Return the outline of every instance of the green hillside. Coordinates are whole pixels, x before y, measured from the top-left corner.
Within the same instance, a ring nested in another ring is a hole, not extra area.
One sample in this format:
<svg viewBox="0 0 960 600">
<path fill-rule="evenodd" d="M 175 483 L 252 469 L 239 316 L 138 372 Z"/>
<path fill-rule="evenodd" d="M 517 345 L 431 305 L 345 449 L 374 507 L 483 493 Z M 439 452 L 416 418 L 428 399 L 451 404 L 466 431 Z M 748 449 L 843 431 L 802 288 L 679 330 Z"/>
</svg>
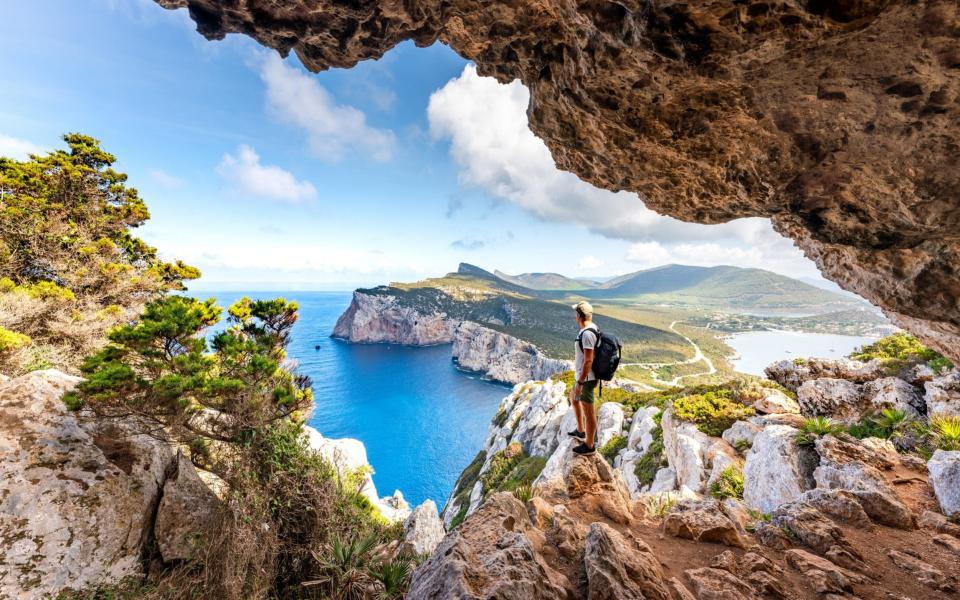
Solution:
<svg viewBox="0 0 960 600">
<path fill-rule="evenodd" d="M 857 305 L 857 300 L 781 275 L 760 269 L 748 269 L 729 266 L 703 267 L 670 265 L 621 276 L 609 281 L 596 289 L 581 291 L 582 296 L 599 299 L 629 301 L 639 303 L 718 307 L 747 310 L 760 309 L 822 308 L 824 312 Z"/>
<path fill-rule="evenodd" d="M 596 284 L 587 280 L 580 280 L 572 279 L 557 273 L 526 273 L 514 276 L 509 275 L 500 271 L 495 271 L 494 275 L 502 280 L 534 290 L 543 291 L 575 291 L 594 288 Z"/>
</svg>

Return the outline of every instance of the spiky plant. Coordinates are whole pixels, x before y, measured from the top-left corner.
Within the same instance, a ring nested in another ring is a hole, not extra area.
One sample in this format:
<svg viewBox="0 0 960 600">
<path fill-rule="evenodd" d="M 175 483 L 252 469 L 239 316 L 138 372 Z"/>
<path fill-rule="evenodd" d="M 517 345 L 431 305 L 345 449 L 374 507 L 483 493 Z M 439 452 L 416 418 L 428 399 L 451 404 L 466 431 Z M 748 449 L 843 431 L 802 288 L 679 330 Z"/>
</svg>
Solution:
<svg viewBox="0 0 960 600">
<path fill-rule="evenodd" d="M 799 432 L 796 437 L 797 444 L 803 446 L 812 446 L 819 436 L 835 434 L 845 431 L 842 425 L 825 416 L 815 416 L 817 417 L 807 418 L 802 425 Z"/>
<path fill-rule="evenodd" d="M 399 556 L 394 558 L 383 560 L 370 567 L 368 572 L 372 578 L 379 582 L 382 588 L 379 595 L 383 598 L 391 600 L 402 597 L 407 588 L 412 570 L 412 561 L 408 558 Z"/>
<path fill-rule="evenodd" d="M 937 449 L 952 451 L 960 450 L 960 416 L 944 415 L 946 416 L 938 416 L 931 419 L 931 432 L 934 444 Z"/>
</svg>

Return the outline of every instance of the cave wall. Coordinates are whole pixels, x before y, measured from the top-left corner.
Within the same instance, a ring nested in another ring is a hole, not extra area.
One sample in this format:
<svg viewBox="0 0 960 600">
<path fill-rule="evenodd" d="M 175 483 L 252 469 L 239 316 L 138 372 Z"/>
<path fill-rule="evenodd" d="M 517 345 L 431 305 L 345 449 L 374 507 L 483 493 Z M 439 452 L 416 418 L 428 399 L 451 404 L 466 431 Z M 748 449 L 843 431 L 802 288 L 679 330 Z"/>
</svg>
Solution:
<svg viewBox="0 0 960 600">
<path fill-rule="evenodd" d="M 691 222 L 715 223 L 748 216 L 770 217 L 776 229 L 794 240 L 828 278 L 872 301 L 899 323 L 953 359 L 960 359 L 960 180 L 958 150 L 960 102 L 960 9 L 956 0 L 607 1 L 603 0 L 156 0 L 167 8 L 187 7 L 201 34 L 212 40 L 240 32 L 285 55 L 293 50 L 309 70 L 354 66 L 360 60 L 377 58 L 404 39 L 425 47 L 439 40 L 476 64 L 479 72 L 505 82 L 519 78 L 530 90 L 529 120 L 532 131 L 546 142 L 558 165 L 600 188 L 636 191 L 652 210 Z"/>
</svg>

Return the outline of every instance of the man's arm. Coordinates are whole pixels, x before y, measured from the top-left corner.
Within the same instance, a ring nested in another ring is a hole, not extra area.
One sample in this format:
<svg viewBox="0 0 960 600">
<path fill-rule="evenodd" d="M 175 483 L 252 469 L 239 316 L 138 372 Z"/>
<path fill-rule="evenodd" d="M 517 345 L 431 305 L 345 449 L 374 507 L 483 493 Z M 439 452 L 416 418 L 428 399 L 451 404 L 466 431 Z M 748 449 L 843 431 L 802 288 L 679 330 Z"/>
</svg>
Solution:
<svg viewBox="0 0 960 600">
<path fill-rule="evenodd" d="M 582 370 L 578 375 L 577 382 L 582 383 L 586 381 L 591 370 L 595 352 L 594 348 L 584 348 L 583 352 L 584 358 Z"/>
</svg>

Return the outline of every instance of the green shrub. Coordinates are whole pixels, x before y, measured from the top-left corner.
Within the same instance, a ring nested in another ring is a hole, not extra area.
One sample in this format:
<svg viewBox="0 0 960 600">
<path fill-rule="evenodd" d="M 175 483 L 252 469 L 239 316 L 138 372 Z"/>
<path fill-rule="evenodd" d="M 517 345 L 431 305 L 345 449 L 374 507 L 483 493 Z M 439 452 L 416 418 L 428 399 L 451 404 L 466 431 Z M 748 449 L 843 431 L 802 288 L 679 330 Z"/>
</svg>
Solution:
<svg viewBox="0 0 960 600">
<path fill-rule="evenodd" d="M 608 463 L 613 464 L 615 458 L 620 451 L 626 448 L 628 440 L 626 436 L 618 435 L 612 438 L 598 450 L 600 453 Z"/>
<path fill-rule="evenodd" d="M 863 361 L 879 360 L 886 366 L 889 371 L 894 372 L 912 363 L 923 362 L 938 372 L 953 366 L 950 361 L 935 351 L 924 346 L 914 337 L 906 333 L 899 332 L 883 338 L 871 344 L 862 346 L 850 354 L 850 358 Z"/>
<path fill-rule="evenodd" d="M 513 495 L 519 500 L 523 503 L 528 502 L 534 495 L 533 486 L 529 484 L 525 484 L 517 487 L 512 491 Z"/>
<path fill-rule="evenodd" d="M 484 499 L 499 491 L 513 491 L 519 487 L 532 484 L 544 467 L 547 459 L 539 456 L 528 456 L 523 450 L 519 443 L 512 443 L 503 450 L 494 454 L 490 461 L 490 468 L 478 478 L 482 484 Z"/>
<path fill-rule="evenodd" d="M 502 427 L 506 422 L 507 417 L 508 419 L 508 414 L 502 406 L 492 419 L 492 423 L 498 427 L 498 428 Z"/>
<path fill-rule="evenodd" d="M 0 353 L 9 352 L 28 345 L 31 341 L 30 337 L 7 329 L 0 326 Z"/>
<path fill-rule="evenodd" d="M 801 446 L 813 446 L 817 438 L 824 435 L 833 435 L 845 431 L 843 426 L 824 416 L 817 416 L 805 420 L 796 436 L 796 443 Z"/>
<path fill-rule="evenodd" d="M 953 451 L 960 450 L 960 417 L 949 415 L 944 416 L 938 416 L 931 419 L 931 435 L 934 446 L 938 449 L 948 451 Z"/>
<path fill-rule="evenodd" d="M 456 483 L 450 502 L 458 502 L 460 507 L 457 514 L 453 519 L 451 523 L 451 528 L 455 527 L 454 523 L 458 526 L 464 519 L 469 506 L 469 501 L 470 495 L 475 484 L 479 478 L 479 472 L 486 460 L 486 452 L 481 450 L 464 470 L 461 474 Z"/>
<path fill-rule="evenodd" d="M 849 427 L 848 433 L 859 440 L 869 437 L 874 437 L 886 439 L 898 439 L 907 428 L 910 422 L 909 415 L 905 411 L 889 408 L 885 408 L 880 413 L 866 416 L 859 422 Z"/>
<path fill-rule="evenodd" d="M 646 512 L 650 517 L 663 518 L 678 501 L 677 495 L 669 492 L 662 494 L 652 495 L 645 500 L 645 506 Z"/>
<path fill-rule="evenodd" d="M 674 412 L 679 419 L 697 424 L 698 428 L 704 433 L 714 437 L 718 437 L 735 422 L 755 414 L 755 410 L 732 399 L 732 391 L 728 389 L 682 397 L 673 402 Z"/>
<path fill-rule="evenodd" d="M 716 481 L 711 485 L 710 492 L 712 496 L 718 499 L 734 498 L 739 499 L 743 499 L 744 487 L 744 476 L 741 470 L 734 465 L 730 465 L 723 470 Z"/>
<path fill-rule="evenodd" d="M 752 444 L 748 439 L 742 438 L 737 440 L 734 446 L 737 451 L 742 454 L 746 453 L 752 446 Z"/>
</svg>

